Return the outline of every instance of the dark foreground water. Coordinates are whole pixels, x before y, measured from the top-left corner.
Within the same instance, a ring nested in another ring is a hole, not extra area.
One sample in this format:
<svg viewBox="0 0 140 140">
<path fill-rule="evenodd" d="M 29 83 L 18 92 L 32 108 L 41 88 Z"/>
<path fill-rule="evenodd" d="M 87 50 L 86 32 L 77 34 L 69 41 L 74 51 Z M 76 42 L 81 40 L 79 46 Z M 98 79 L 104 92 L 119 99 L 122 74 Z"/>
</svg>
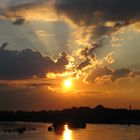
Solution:
<svg viewBox="0 0 140 140">
<path fill-rule="evenodd" d="M 140 140 L 140 125 L 128 125 L 130 126 L 124 125 L 112 125 L 92 124 L 88 124 L 85 129 L 74 129 L 70 130 L 66 124 L 64 127 L 64 128 L 54 132 L 48 132 L 48 126 L 50 126 L 50 124 L 42 123 L 23 123 L 19 122 L 13 123 L 8 122 L 6 123 L 0 123 L 0 140 Z M 18 134 L 17 132 L 4 132 L 4 130 L 9 129 L 13 130 L 18 127 L 24 127 L 22 126 L 29 128 L 36 128 L 36 130 L 26 131 L 26 132 L 22 134 Z"/>
</svg>

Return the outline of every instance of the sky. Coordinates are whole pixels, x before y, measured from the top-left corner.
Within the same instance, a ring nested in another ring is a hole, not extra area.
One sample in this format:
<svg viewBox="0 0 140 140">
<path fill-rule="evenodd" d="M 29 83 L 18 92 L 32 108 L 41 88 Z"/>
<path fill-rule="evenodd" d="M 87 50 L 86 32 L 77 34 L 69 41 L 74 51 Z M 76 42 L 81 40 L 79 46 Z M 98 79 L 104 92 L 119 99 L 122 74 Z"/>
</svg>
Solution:
<svg viewBox="0 0 140 140">
<path fill-rule="evenodd" d="M 118 108 L 128 108 L 130 104 L 136 109 L 140 109 L 140 54 L 139 38 L 140 34 L 140 0 L 84 0 L 0 0 L 0 110 L 27 110 L 60 109 L 75 106 L 88 106 L 93 107 L 99 104 L 101 104 L 107 107 Z"/>
</svg>

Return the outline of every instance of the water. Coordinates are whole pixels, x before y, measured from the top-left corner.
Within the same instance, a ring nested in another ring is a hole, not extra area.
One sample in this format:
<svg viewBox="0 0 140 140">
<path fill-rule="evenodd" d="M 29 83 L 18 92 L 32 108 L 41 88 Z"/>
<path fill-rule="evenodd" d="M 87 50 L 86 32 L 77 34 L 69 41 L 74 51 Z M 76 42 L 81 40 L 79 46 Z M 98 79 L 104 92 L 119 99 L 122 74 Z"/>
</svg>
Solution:
<svg viewBox="0 0 140 140">
<path fill-rule="evenodd" d="M 116 125 L 92 124 L 88 124 L 85 129 L 74 129 L 70 130 L 66 124 L 64 127 L 64 129 L 60 129 L 59 131 L 55 132 L 48 132 L 48 126 L 50 126 L 50 124 L 42 123 L 23 123 L 19 122 L 13 123 L 8 122 L 6 123 L 0 123 L 0 140 L 105 140 L 140 140 L 140 125 L 129 125 L 131 126 L 123 125 Z M 23 126 L 27 127 L 36 128 L 36 131 L 26 131 L 26 132 L 22 134 L 18 134 L 17 132 L 12 132 L 10 133 L 2 131 L 5 129 L 13 129 L 19 127 L 23 127 Z"/>
</svg>

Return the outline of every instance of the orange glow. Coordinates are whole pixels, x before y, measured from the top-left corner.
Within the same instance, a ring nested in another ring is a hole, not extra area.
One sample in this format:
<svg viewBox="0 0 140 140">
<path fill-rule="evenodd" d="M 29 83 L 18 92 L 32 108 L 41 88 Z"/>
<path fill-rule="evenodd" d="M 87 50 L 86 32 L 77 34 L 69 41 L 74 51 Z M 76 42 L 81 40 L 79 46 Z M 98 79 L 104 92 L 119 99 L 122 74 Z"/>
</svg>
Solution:
<svg viewBox="0 0 140 140">
<path fill-rule="evenodd" d="M 50 79 L 63 78 L 71 76 L 75 74 L 75 72 L 71 71 L 73 72 L 67 71 L 69 72 L 59 73 L 49 73 L 45 76 Z"/>
<path fill-rule="evenodd" d="M 66 79 L 64 82 L 64 87 L 69 88 L 73 87 L 72 86 L 72 80 L 70 79 Z"/>
<path fill-rule="evenodd" d="M 73 140 L 72 136 L 72 132 L 68 127 L 68 125 L 65 125 L 64 128 L 63 139 L 61 140 Z"/>
</svg>

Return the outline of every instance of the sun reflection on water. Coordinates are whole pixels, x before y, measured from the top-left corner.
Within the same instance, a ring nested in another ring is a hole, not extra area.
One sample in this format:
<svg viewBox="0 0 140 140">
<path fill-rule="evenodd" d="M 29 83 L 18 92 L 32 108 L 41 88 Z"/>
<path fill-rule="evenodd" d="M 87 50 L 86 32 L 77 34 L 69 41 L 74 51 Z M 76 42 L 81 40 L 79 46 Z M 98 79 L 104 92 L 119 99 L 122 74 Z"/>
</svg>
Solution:
<svg viewBox="0 0 140 140">
<path fill-rule="evenodd" d="M 68 127 L 68 125 L 64 125 L 64 129 L 63 136 L 62 140 L 73 140 L 72 136 L 72 132 Z"/>
</svg>

